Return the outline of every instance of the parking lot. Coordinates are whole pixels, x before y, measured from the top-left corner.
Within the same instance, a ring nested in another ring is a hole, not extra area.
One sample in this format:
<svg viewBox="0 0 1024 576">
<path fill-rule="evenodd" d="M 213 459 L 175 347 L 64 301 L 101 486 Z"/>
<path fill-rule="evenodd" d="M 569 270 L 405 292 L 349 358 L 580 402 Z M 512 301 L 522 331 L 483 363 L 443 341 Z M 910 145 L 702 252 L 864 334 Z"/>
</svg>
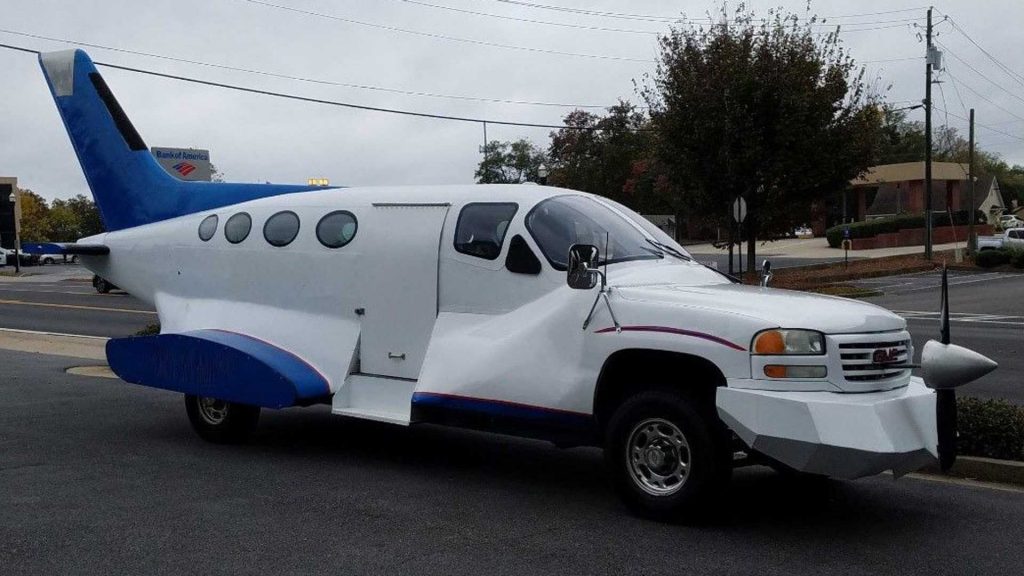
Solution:
<svg viewBox="0 0 1024 576">
<path fill-rule="evenodd" d="M 681 570 L 727 574 L 1019 573 L 1019 560 L 1010 553 L 1024 538 L 1024 494 L 1011 487 L 912 476 L 895 481 L 888 475 L 854 482 L 796 483 L 760 466 L 739 470 L 714 522 L 693 526 L 660 525 L 629 516 L 610 489 L 599 451 L 592 449 L 559 449 L 547 443 L 431 426 L 405 428 L 338 418 L 322 407 L 265 412 L 255 443 L 240 447 L 208 445 L 191 432 L 180 395 L 122 383 L 116 379 L 73 375 L 66 370 L 102 361 L 0 350 L 0 380 L 5 400 L 0 407 L 0 574 L 74 573 L 381 573 L 478 574 L 483 573 L 678 574 Z M 124 293 L 100 295 L 67 268 L 53 275 L 0 280 L 0 328 L 110 337 L 131 334 L 157 320 L 149 306 Z M 997 358 L 1002 368 L 966 390 L 968 394 L 1020 400 L 1023 275 L 956 275 L 952 281 L 953 340 Z M 886 294 L 869 300 L 906 315 L 918 346 L 937 334 L 938 286 L 935 273 L 875 281 Z"/>
</svg>

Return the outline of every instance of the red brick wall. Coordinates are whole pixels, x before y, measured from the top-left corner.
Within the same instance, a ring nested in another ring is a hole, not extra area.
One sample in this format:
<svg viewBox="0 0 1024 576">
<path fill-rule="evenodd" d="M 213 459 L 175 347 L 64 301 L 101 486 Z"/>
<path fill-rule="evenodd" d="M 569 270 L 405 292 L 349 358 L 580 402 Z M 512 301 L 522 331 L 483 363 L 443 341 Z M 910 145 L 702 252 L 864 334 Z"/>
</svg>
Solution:
<svg viewBox="0 0 1024 576">
<path fill-rule="evenodd" d="M 871 238 L 864 238 L 852 239 L 851 250 L 856 250 L 924 245 L 925 233 L 925 228 L 917 228 L 913 229 L 904 229 L 894 233 L 884 233 Z M 957 242 L 966 242 L 968 231 L 967 225 L 952 227 L 938 227 L 933 229 L 933 244 L 943 244 Z M 993 235 L 993 227 L 989 225 L 975 225 L 975 231 L 976 235 Z"/>
</svg>

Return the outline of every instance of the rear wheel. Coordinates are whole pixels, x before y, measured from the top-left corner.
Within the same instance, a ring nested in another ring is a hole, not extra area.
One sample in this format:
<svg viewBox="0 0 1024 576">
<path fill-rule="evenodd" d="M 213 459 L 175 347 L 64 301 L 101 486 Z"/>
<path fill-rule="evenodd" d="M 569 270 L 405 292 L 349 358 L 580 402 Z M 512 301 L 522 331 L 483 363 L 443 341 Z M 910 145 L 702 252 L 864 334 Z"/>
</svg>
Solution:
<svg viewBox="0 0 1024 576">
<path fill-rule="evenodd" d="M 103 278 L 97 278 L 94 282 L 94 286 L 98 293 L 105 294 L 109 293 L 111 290 L 111 284 Z"/>
<path fill-rule="evenodd" d="M 45 265 L 50 265 L 54 263 L 54 261 L 51 257 L 47 257 L 43 259 L 42 264 Z"/>
<path fill-rule="evenodd" d="M 649 391 L 640 393 L 626 400 L 616 411 L 610 420 L 606 436 L 605 455 L 616 490 L 631 510 L 643 516 L 659 520 L 700 520 L 710 511 L 716 496 L 727 484 L 732 471 L 728 439 L 724 426 L 689 398 L 668 391 Z"/>
<path fill-rule="evenodd" d="M 258 423 L 260 412 L 260 407 L 229 402 L 208 397 L 185 395 L 186 408 L 190 423 L 199 436 L 210 442 L 217 443 L 240 443 L 246 441 L 255 430 Z"/>
</svg>

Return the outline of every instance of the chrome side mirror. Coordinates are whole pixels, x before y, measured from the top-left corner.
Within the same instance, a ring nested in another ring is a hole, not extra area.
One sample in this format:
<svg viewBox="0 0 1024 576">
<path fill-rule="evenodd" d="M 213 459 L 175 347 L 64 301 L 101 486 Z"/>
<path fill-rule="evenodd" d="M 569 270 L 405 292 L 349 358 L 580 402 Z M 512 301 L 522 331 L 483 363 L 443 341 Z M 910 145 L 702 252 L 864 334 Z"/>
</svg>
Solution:
<svg viewBox="0 0 1024 576">
<path fill-rule="evenodd" d="M 570 247 L 567 268 L 567 283 L 569 287 L 575 289 L 589 290 L 596 287 L 600 273 L 597 269 L 597 265 L 599 258 L 599 251 L 596 246 L 584 244 L 575 244 Z"/>
<path fill-rule="evenodd" d="M 766 258 L 763 262 L 762 266 L 760 284 L 763 287 L 767 287 L 773 275 L 771 271 L 771 262 Z"/>
</svg>

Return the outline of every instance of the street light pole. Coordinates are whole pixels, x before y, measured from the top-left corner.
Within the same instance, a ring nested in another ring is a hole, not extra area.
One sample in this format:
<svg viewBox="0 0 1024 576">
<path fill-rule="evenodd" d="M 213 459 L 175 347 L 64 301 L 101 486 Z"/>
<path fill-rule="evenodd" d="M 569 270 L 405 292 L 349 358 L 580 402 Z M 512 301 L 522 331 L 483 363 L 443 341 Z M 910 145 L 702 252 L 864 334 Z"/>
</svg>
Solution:
<svg viewBox="0 0 1024 576">
<path fill-rule="evenodd" d="M 933 30 L 932 19 L 932 9 L 930 6 L 927 12 L 926 45 L 926 91 L 924 104 L 925 108 L 925 180 L 924 184 L 925 206 L 925 259 L 930 260 L 933 252 L 932 183 L 932 102 L 931 95 L 932 85 L 933 53 L 932 34 Z"/>
<path fill-rule="evenodd" d="M 975 184 L 974 165 L 975 125 L 974 120 L 976 111 L 972 108 L 969 113 L 969 206 L 968 253 L 972 255 L 975 253 L 977 241 L 975 227 Z"/>
<path fill-rule="evenodd" d="M 20 274 L 20 219 L 21 215 L 20 204 L 20 198 L 16 184 L 8 200 L 14 203 L 15 240 L 14 249 L 14 258 L 15 274 Z"/>
</svg>

